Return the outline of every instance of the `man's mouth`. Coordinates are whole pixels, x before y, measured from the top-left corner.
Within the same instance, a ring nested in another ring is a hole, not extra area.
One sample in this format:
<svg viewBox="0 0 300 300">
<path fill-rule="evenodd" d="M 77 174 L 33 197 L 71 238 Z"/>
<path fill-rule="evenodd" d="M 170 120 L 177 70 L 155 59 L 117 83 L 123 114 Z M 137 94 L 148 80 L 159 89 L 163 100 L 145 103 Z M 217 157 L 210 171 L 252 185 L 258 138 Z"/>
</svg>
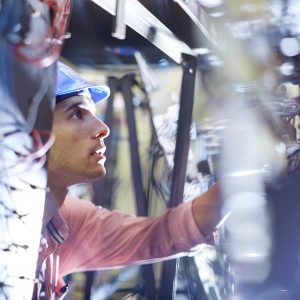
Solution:
<svg viewBox="0 0 300 300">
<path fill-rule="evenodd" d="M 100 157 L 104 157 L 104 154 L 106 150 L 106 149 L 105 145 L 104 147 L 102 147 L 98 149 L 91 154 L 93 156 Z"/>
</svg>

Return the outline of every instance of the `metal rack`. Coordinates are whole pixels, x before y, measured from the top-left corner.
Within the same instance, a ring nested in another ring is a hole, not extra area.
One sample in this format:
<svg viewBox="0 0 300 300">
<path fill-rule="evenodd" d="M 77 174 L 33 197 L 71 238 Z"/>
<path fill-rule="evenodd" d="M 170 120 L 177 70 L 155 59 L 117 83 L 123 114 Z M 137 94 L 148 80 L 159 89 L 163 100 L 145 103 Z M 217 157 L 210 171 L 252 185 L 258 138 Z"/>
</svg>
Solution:
<svg viewBox="0 0 300 300">
<path fill-rule="evenodd" d="M 135 0 L 121 1 L 91 0 L 114 16 L 114 27 L 113 36 L 120 38 L 125 38 L 126 25 L 130 27 L 152 43 L 177 63 L 182 64 L 183 70 L 181 93 L 180 109 L 178 125 L 177 141 L 174 160 L 174 168 L 172 178 L 172 186 L 169 207 L 178 205 L 183 197 L 183 191 L 185 182 L 187 157 L 189 149 L 189 137 L 194 99 L 194 92 L 197 62 L 197 53 L 192 50 L 188 45 L 181 41 L 162 23 L 139 2 Z M 138 159 L 137 141 L 136 139 L 134 117 L 132 107 L 132 95 L 131 88 L 133 81 L 133 77 L 126 75 L 120 81 L 120 85 L 126 104 L 126 111 L 130 137 L 132 170 L 134 178 L 135 191 L 137 202 L 138 215 L 146 215 L 147 210 L 145 206 L 146 201 L 144 196 Z M 171 299 L 176 285 L 176 261 L 164 262 L 160 284 L 159 299 Z M 156 291 L 153 274 L 149 266 L 144 266 L 144 273 L 145 278 L 147 295 L 147 299 L 156 299 Z M 195 14 L 191 11 L 194 15 L 194 19 L 209 43 L 216 45 L 213 35 L 202 23 Z M 204 11 L 200 11 L 203 20 L 206 16 Z M 112 84 L 113 89 L 112 94 L 115 92 L 114 88 L 116 84 Z M 188 8 L 182 3 L 179 3 L 186 9 Z M 109 82 L 118 80 L 110 78 Z M 207 24 L 209 20 L 205 19 Z"/>
<path fill-rule="evenodd" d="M 235 111 L 241 115 L 245 113 L 247 105 L 253 105 L 252 101 L 256 96 L 255 105 L 259 108 L 252 113 L 259 115 L 263 115 L 265 119 L 261 123 L 262 128 L 269 130 L 270 124 L 276 136 L 283 134 L 278 127 L 279 120 L 282 116 L 282 112 L 273 106 L 277 97 L 269 87 L 263 87 L 265 95 L 261 95 L 262 76 L 278 76 L 278 81 L 273 85 L 274 90 L 282 83 L 300 77 L 294 74 L 298 72 L 298 66 L 295 67 L 292 75 L 279 74 L 273 66 L 286 61 L 295 63 L 299 61 L 299 53 L 290 57 L 286 54 L 279 41 L 287 37 L 299 38 L 299 25 L 291 27 L 292 22 L 297 23 L 289 8 L 297 4 L 292 1 L 288 3 L 283 1 L 273 1 L 259 5 L 255 3 L 244 4 L 240 3 L 226 7 L 222 7 L 223 22 L 215 22 L 200 5 L 200 1 L 175 1 L 186 13 L 188 17 L 197 25 L 205 54 L 198 57 L 199 51 L 191 48 L 180 40 L 139 2 L 135 0 L 119 1 L 91 0 L 114 16 L 115 27 L 116 31 L 122 30 L 123 34 L 116 34 L 117 37 L 125 38 L 124 27 L 129 26 L 161 50 L 178 64 L 182 64 L 184 71 L 182 87 L 184 98 L 181 94 L 180 113 L 185 122 L 179 119 L 177 141 L 185 140 L 188 146 L 188 135 L 187 128 L 189 128 L 193 98 L 194 86 L 194 73 L 197 68 L 204 68 L 204 73 L 208 69 L 218 69 L 222 66 L 226 74 L 218 74 L 220 78 L 212 80 L 230 93 L 223 93 L 224 99 L 222 106 L 229 117 Z M 178 144 L 175 155 L 170 206 L 179 204 L 172 201 L 176 199 L 182 199 L 182 195 L 185 178 L 185 162 L 187 148 L 182 147 Z M 176 263 L 171 261 L 164 264 L 158 299 L 172 299 L 176 286 Z M 278 261 L 272 261 L 274 268 L 269 275 L 269 280 L 262 284 L 242 283 L 240 287 L 255 296 L 259 295 L 269 288 L 269 284 L 276 276 L 275 271 Z M 260 39 L 261 46 L 265 53 L 260 52 L 253 48 L 249 52 L 245 45 L 253 42 L 251 38 Z M 246 99 L 244 108 L 236 107 L 229 101 L 229 97 L 241 100 Z M 264 12 L 274 13 L 267 23 L 263 18 Z M 244 63 L 244 69 L 238 69 L 236 60 Z M 272 3 L 278 9 L 277 14 L 272 11 Z M 276 254 L 281 245 L 274 243 Z M 218 95 L 211 92 L 210 96 L 217 99 Z M 294 109 L 287 104 L 290 109 L 299 111 L 294 105 Z M 178 155 L 181 159 L 182 164 L 178 164 Z M 274 55 L 278 60 L 269 59 Z M 222 54 L 222 60 L 218 57 Z M 267 256 L 272 254 L 266 252 Z M 276 287 L 273 292 L 276 294 Z M 286 214 L 283 218 L 287 218 Z"/>
</svg>

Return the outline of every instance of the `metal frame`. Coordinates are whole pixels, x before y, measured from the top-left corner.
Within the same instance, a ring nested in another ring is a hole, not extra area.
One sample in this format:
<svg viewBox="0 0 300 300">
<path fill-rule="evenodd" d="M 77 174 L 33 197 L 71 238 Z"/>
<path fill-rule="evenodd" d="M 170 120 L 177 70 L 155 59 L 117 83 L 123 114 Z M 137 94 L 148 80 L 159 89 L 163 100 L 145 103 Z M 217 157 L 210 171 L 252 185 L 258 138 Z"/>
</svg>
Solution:
<svg viewBox="0 0 300 300">
<path fill-rule="evenodd" d="M 125 23 L 134 30 L 152 43 L 158 48 L 171 58 L 177 63 L 181 63 L 182 56 L 181 58 L 182 53 L 193 55 L 193 50 L 185 43 L 180 40 L 160 21 L 139 2 L 136 0 L 127 0 L 126 3 L 124 15 L 125 17 Z M 117 0 L 91 0 L 96 4 L 104 9 L 111 14 L 114 15 L 116 14 L 116 8 Z"/>
<path fill-rule="evenodd" d="M 134 190 L 136 199 L 137 211 L 138 216 L 145 216 L 148 214 L 147 201 L 143 186 L 141 167 L 138 144 L 135 115 L 134 116 L 133 95 L 132 88 L 135 82 L 135 74 L 127 74 L 121 78 L 121 91 L 123 95 L 125 103 L 126 117 L 129 133 L 130 152 L 131 162 L 131 167 L 133 178 Z"/>
<path fill-rule="evenodd" d="M 137 211 L 138 216 L 148 216 L 148 206 L 147 199 L 144 188 L 143 183 L 138 143 L 136 127 L 136 122 L 134 113 L 133 96 L 132 88 L 135 83 L 135 74 L 128 74 L 123 76 L 121 80 L 121 90 L 124 98 L 125 104 L 127 121 L 129 133 L 131 164 L 136 201 Z M 156 290 L 155 285 L 155 281 L 153 268 L 151 264 L 147 265 L 144 265 L 141 267 L 142 271 L 142 276 L 144 280 L 145 293 L 146 293 L 148 299 L 155 299 Z"/>
<path fill-rule="evenodd" d="M 197 57 L 187 55 L 183 57 L 183 73 L 180 100 L 180 106 L 178 122 L 174 160 L 174 166 L 172 176 L 172 184 L 169 207 L 173 207 L 179 204 L 183 198 L 186 173 L 188 156 L 190 141 L 190 130 L 192 119 L 192 113 L 194 101 L 194 92 L 196 75 Z M 176 283 L 175 276 L 177 267 L 176 265 L 176 261 L 172 260 L 163 263 L 163 269 L 160 283 L 159 300 L 172 299 L 175 291 L 176 291 Z"/>
<path fill-rule="evenodd" d="M 217 37 L 216 31 L 213 24 L 212 23 L 209 19 L 209 17 L 202 7 L 201 8 L 200 4 L 195 1 L 177 0 L 172 0 L 175 2 L 183 9 L 198 27 L 211 46 L 214 48 L 218 48 Z"/>
</svg>

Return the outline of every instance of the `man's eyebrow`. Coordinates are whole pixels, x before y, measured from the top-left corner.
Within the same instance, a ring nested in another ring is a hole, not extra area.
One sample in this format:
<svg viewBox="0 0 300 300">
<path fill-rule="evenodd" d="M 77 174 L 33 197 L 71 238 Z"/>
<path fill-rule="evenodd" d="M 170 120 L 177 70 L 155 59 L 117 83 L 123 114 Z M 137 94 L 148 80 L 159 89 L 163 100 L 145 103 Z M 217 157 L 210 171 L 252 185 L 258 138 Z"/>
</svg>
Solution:
<svg viewBox="0 0 300 300">
<path fill-rule="evenodd" d="M 88 110 L 89 106 L 86 102 L 82 101 L 78 101 L 70 105 L 68 105 L 65 107 L 64 107 L 63 111 L 66 113 L 73 110 L 73 109 L 82 107 L 83 108 L 87 108 Z"/>
</svg>

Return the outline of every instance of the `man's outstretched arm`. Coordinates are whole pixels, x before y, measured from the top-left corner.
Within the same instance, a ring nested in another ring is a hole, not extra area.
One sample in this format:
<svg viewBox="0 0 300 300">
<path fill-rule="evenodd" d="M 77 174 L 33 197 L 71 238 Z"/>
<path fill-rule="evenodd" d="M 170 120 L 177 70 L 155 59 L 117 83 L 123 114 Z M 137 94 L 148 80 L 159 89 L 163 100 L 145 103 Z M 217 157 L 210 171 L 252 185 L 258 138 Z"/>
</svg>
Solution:
<svg viewBox="0 0 300 300">
<path fill-rule="evenodd" d="M 206 237 L 210 237 L 220 220 L 221 214 L 221 206 L 222 208 L 221 197 L 220 184 L 216 183 L 206 192 L 192 200 L 192 213 L 199 230 Z"/>
</svg>

